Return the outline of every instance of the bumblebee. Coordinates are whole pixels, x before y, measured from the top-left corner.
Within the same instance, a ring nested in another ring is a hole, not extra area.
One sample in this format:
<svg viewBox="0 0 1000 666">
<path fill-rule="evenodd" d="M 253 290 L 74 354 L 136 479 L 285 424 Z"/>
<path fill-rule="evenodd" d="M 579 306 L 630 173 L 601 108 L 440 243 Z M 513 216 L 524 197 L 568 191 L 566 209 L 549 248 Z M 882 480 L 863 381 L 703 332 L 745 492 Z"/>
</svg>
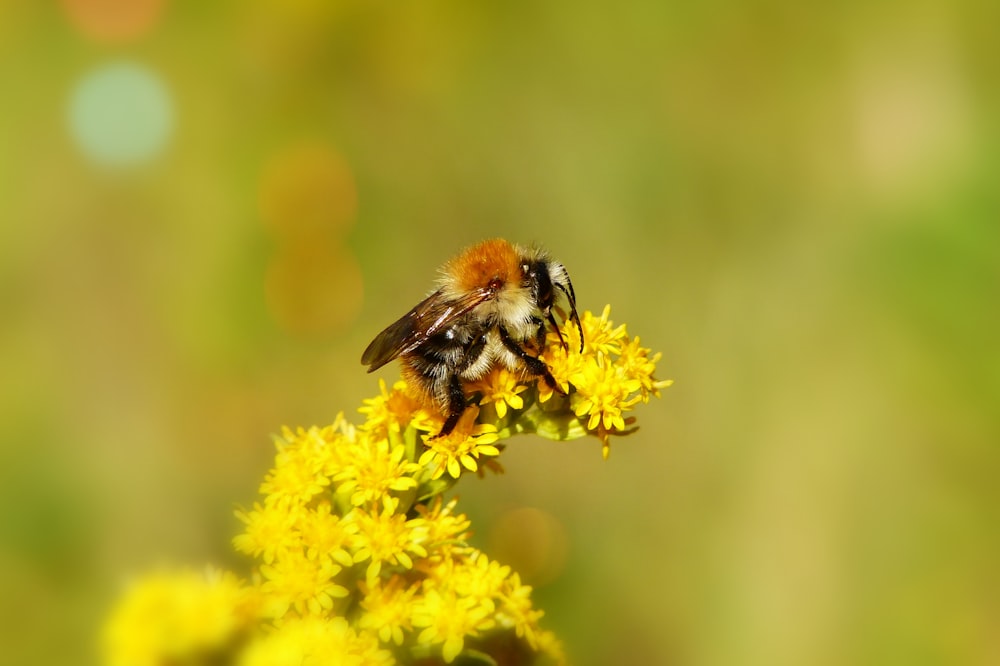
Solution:
<svg viewBox="0 0 1000 666">
<path fill-rule="evenodd" d="M 441 267 L 437 289 L 407 313 L 376 336 L 362 354 L 361 361 L 372 372 L 398 357 L 401 361 L 402 373 L 408 383 L 419 388 L 441 411 L 445 418 L 442 429 L 435 437 L 447 436 L 453 431 L 467 405 L 467 397 L 463 382 L 478 380 L 497 364 L 543 379 L 550 388 L 560 390 L 546 364 L 537 357 L 543 349 L 548 325 L 555 330 L 563 347 L 568 348 L 553 314 L 553 307 L 560 291 L 568 301 L 570 318 L 578 328 L 582 352 L 583 337 L 574 291 L 565 267 L 542 250 L 522 247 L 502 239 L 491 239 L 466 249 Z"/>
</svg>

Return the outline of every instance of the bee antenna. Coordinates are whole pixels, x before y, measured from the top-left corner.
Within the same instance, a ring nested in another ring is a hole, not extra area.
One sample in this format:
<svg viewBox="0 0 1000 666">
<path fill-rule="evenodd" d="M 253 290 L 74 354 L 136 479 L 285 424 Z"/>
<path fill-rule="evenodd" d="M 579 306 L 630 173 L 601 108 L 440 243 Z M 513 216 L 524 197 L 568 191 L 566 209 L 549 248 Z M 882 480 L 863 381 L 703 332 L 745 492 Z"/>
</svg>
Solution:
<svg viewBox="0 0 1000 666">
<path fill-rule="evenodd" d="M 575 294 L 571 282 L 567 279 L 567 287 L 560 283 L 555 284 L 566 296 L 570 305 L 570 318 L 577 326 L 580 337 L 580 348 L 579 350 L 582 354 L 584 346 L 584 338 L 582 330 L 582 325 L 576 307 Z M 560 340 L 562 340 L 561 332 L 559 334 Z"/>
<path fill-rule="evenodd" d="M 554 317 L 554 316 L 550 310 L 547 316 L 548 322 L 550 323 L 557 334 L 561 345 L 564 350 L 568 350 L 568 346 Z"/>
</svg>

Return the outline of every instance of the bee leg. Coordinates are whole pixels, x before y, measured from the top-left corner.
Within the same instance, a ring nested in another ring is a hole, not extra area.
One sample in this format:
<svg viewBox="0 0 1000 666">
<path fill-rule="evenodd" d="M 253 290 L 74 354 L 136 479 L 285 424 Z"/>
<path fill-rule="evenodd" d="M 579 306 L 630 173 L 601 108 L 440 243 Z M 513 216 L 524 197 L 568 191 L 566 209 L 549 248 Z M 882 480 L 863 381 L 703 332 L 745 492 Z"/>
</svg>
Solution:
<svg viewBox="0 0 1000 666">
<path fill-rule="evenodd" d="M 448 393 L 447 416 L 441 430 L 432 439 L 445 437 L 453 431 L 466 408 L 466 397 L 458 373 L 452 373 L 449 378 Z"/>
<path fill-rule="evenodd" d="M 486 346 L 488 336 L 484 334 L 474 338 L 472 342 L 465 350 L 461 361 L 456 367 L 452 368 L 448 378 L 447 395 L 448 399 L 447 406 L 447 416 L 440 432 L 434 438 L 444 437 L 450 434 L 456 426 L 468 403 L 461 381 L 461 374 L 476 362 L 481 355 Z"/>
<path fill-rule="evenodd" d="M 551 311 L 548 314 L 548 320 L 552 327 L 555 331 L 559 339 L 560 343 L 564 350 L 568 350 L 568 345 L 565 340 L 562 334 L 558 324 L 555 319 Z"/>
<path fill-rule="evenodd" d="M 540 359 L 530 355 L 518 342 L 514 340 L 506 329 L 502 326 L 497 327 L 500 338 L 506 349 L 518 357 L 524 364 L 530 373 L 536 376 L 541 376 L 547 385 L 556 392 L 563 393 L 562 389 L 558 385 L 545 363 Z"/>
<path fill-rule="evenodd" d="M 531 319 L 532 323 L 536 325 L 535 340 L 535 346 L 539 354 L 543 351 L 545 346 L 546 330 L 545 320 L 533 316 Z"/>
<path fill-rule="evenodd" d="M 546 320 L 544 320 L 537 317 L 532 317 L 532 323 L 537 324 L 537 329 L 535 339 L 536 346 L 540 353 L 545 348 L 546 328 L 546 321 L 550 324 L 552 328 L 556 333 L 561 345 L 564 349 L 568 349 L 568 346 L 550 308 L 546 313 Z"/>
</svg>

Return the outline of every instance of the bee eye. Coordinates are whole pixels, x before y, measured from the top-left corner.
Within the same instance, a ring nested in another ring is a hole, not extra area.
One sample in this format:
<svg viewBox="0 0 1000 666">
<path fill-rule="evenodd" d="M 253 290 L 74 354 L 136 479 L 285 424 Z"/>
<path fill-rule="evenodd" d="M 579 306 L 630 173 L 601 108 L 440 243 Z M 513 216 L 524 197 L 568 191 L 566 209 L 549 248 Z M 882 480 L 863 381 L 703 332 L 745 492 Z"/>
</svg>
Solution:
<svg viewBox="0 0 1000 666">
<path fill-rule="evenodd" d="M 527 274 L 530 270 L 530 265 L 527 263 L 522 263 L 520 267 L 521 271 L 523 274 Z"/>
</svg>

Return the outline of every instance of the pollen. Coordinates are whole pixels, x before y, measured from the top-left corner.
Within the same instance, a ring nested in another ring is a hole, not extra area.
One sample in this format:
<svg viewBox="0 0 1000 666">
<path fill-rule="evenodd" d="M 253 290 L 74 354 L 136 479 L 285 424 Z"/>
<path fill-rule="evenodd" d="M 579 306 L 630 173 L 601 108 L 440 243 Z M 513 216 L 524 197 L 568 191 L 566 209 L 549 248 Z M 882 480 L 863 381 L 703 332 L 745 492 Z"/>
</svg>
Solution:
<svg viewBox="0 0 1000 666">
<path fill-rule="evenodd" d="M 515 247 L 508 241 L 501 239 L 491 239 L 470 247 L 445 265 L 443 270 L 445 281 L 454 289 L 461 292 L 467 292 L 483 288 L 494 282 L 500 286 L 512 282 L 519 283 L 519 258 Z"/>
</svg>

